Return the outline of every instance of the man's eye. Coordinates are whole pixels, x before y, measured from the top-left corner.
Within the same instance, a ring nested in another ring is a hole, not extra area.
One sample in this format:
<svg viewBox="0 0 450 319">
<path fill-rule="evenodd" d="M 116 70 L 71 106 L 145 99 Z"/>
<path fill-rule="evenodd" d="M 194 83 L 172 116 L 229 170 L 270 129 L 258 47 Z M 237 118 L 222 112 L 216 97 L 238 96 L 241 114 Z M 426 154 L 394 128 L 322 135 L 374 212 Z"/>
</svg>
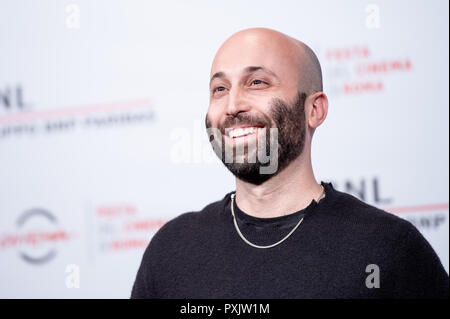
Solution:
<svg viewBox="0 0 450 319">
<path fill-rule="evenodd" d="M 217 92 L 218 91 L 224 91 L 225 89 L 225 87 L 217 87 L 213 89 L 213 93 Z"/>
<path fill-rule="evenodd" d="M 251 84 L 253 85 L 257 85 L 265 83 L 261 80 L 253 80 Z"/>
</svg>

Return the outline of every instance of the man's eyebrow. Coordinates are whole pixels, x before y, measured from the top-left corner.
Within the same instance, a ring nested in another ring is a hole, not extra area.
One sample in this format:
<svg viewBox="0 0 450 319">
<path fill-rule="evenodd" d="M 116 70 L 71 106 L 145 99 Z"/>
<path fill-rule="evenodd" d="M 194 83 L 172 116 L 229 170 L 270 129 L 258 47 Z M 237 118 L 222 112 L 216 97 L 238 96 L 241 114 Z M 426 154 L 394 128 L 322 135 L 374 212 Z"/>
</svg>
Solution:
<svg viewBox="0 0 450 319">
<path fill-rule="evenodd" d="M 249 66 L 244 69 L 245 73 L 249 74 L 253 73 L 257 71 L 262 71 L 267 73 L 277 78 L 278 78 L 276 74 L 272 71 L 262 66 Z"/>
<path fill-rule="evenodd" d="M 223 72 L 217 72 L 211 77 L 210 82 L 210 86 L 211 84 L 211 82 L 216 78 L 223 78 L 225 77 L 225 73 Z"/>
<path fill-rule="evenodd" d="M 262 66 L 249 66 L 244 69 L 244 73 L 249 74 L 251 74 L 258 71 L 262 71 L 271 75 L 278 79 L 278 76 L 272 71 Z M 210 81 L 210 85 L 213 80 L 217 78 L 225 78 L 226 76 L 224 72 L 220 71 L 218 72 L 217 72 L 211 77 Z"/>
</svg>

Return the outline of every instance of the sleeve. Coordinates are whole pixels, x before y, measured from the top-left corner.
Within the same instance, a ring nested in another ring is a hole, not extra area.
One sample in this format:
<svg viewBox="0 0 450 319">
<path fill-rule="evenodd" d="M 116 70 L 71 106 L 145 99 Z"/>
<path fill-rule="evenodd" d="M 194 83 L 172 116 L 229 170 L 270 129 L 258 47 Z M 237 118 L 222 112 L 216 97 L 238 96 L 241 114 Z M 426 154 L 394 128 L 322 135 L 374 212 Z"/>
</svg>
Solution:
<svg viewBox="0 0 450 319">
<path fill-rule="evenodd" d="M 400 249 L 394 257 L 397 261 L 395 267 L 395 275 L 390 279 L 396 281 L 393 283 L 394 289 L 394 298 L 434 299 L 449 298 L 449 277 L 442 265 L 439 258 L 429 243 L 413 225 L 409 224 L 407 232 Z"/>
</svg>

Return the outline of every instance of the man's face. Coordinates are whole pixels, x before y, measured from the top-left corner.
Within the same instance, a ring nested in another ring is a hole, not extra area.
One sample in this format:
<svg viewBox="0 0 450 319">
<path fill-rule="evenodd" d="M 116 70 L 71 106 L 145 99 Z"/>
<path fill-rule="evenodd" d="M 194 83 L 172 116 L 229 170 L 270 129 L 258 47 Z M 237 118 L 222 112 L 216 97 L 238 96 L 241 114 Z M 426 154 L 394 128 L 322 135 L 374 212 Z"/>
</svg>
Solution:
<svg viewBox="0 0 450 319">
<path fill-rule="evenodd" d="M 298 77 L 297 56 L 281 41 L 272 41 L 252 36 L 241 39 L 231 39 L 222 46 L 215 58 L 211 72 L 210 93 L 210 104 L 206 118 L 206 128 L 217 128 L 222 135 L 211 140 L 217 154 L 232 173 L 242 180 L 255 184 L 260 184 L 275 175 L 301 154 L 304 146 L 305 132 L 305 119 L 304 104 L 306 95 L 298 91 Z M 276 161 L 277 165 L 276 169 L 267 173 L 260 173 L 263 165 L 259 159 L 268 154 L 271 162 Z M 232 157 L 226 160 L 225 151 L 232 149 Z M 221 147 L 217 153 L 219 142 Z"/>
</svg>

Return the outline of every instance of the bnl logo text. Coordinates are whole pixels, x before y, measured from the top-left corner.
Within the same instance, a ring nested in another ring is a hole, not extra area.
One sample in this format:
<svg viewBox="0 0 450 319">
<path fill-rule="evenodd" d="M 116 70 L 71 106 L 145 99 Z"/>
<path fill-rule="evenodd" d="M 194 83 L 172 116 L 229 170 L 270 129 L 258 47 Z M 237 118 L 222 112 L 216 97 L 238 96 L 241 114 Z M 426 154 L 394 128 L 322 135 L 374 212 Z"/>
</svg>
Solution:
<svg viewBox="0 0 450 319">
<path fill-rule="evenodd" d="M 20 85 L 16 85 L 14 86 L 10 86 L 0 87 L 0 113 L 9 112 L 20 111 L 24 111 L 30 109 L 30 103 L 25 102 L 24 93 L 24 88 Z"/>
<path fill-rule="evenodd" d="M 381 195 L 381 189 L 378 177 L 373 177 L 372 179 L 368 178 L 363 178 L 357 182 L 350 180 L 346 180 L 341 183 L 335 181 L 331 181 L 334 187 L 343 191 L 351 194 L 366 202 L 370 201 L 378 205 L 384 205 L 393 203 L 393 198 L 387 197 Z"/>
</svg>

